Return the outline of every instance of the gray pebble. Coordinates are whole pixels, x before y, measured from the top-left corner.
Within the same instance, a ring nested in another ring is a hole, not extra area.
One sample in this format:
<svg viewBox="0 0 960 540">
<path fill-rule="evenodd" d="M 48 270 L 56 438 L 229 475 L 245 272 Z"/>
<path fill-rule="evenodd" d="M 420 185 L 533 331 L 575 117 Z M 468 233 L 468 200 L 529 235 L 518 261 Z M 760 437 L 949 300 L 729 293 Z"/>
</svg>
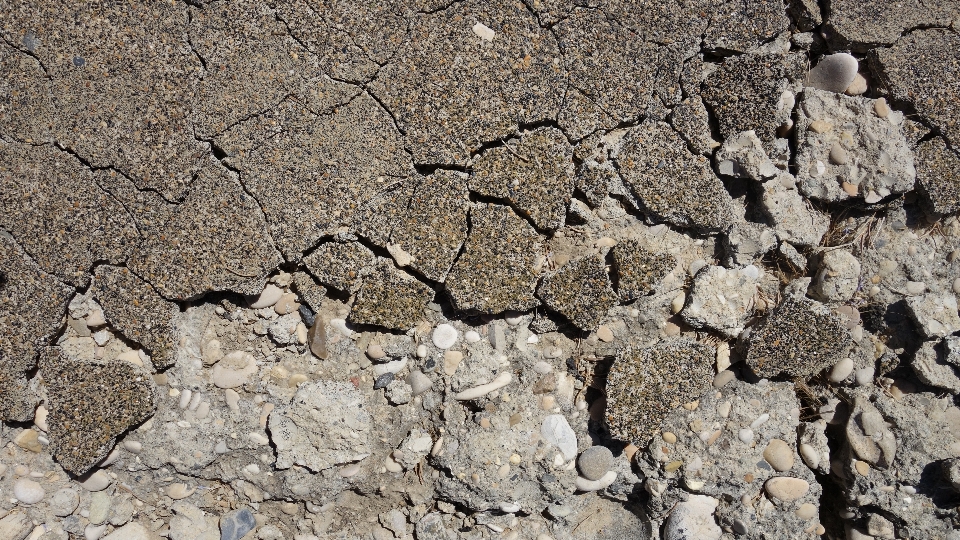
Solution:
<svg viewBox="0 0 960 540">
<path fill-rule="evenodd" d="M 387 387 L 394 380 L 395 374 L 391 372 L 388 372 L 376 378 L 374 384 L 374 389 L 379 389 Z"/>
<path fill-rule="evenodd" d="M 225 513 L 220 520 L 221 540 L 238 540 L 244 536 L 255 527 L 256 521 L 251 510 L 242 508 Z"/>
<path fill-rule="evenodd" d="M 817 65 L 808 73 L 806 85 L 816 88 L 837 93 L 842 93 L 848 88 L 855 78 L 858 72 L 858 60 L 850 54 L 838 53 L 823 57 Z"/>
<path fill-rule="evenodd" d="M 578 466 L 583 477 L 589 480 L 594 481 L 598 480 L 604 476 L 609 470 L 613 460 L 613 456 L 611 452 L 608 448 L 601 446 L 594 446 L 584 451 L 580 456 L 578 460 Z"/>
</svg>

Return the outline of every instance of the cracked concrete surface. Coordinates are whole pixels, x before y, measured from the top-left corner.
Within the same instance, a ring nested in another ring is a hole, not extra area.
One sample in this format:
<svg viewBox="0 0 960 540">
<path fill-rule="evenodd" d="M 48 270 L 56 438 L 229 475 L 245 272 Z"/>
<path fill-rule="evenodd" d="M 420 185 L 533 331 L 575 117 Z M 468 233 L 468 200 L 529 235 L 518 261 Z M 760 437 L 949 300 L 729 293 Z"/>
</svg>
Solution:
<svg viewBox="0 0 960 540">
<path fill-rule="evenodd" d="M 340 0 L 204 0 L 86 4 L 0 0 L 0 446 L 0 539 L 330 539 L 803 538 L 958 538 L 960 428 L 953 339 L 928 328 L 952 328 L 960 286 L 960 42 L 956 1 L 724 0 L 395 0 L 359 3 Z M 715 151 L 750 130 L 776 176 L 732 177 Z M 852 53 L 858 64 L 846 97 L 809 87 L 808 69 L 838 51 Z M 856 114 L 825 116 L 810 112 L 812 99 L 856 105 Z M 752 298 L 717 276 L 738 275 L 719 266 L 757 276 Z M 732 331 L 690 327 L 691 315 L 738 320 Z M 820 294 L 842 281 L 843 299 Z"/>
</svg>

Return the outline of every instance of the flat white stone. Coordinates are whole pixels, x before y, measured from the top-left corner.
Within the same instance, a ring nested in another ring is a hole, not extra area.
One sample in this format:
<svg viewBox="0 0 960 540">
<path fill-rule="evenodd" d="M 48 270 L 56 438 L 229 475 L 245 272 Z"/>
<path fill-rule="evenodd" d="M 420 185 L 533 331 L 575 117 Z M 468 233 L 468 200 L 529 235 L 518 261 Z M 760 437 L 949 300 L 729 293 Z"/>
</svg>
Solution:
<svg viewBox="0 0 960 540">
<path fill-rule="evenodd" d="M 493 41 L 495 35 L 495 31 L 483 24 L 478 22 L 472 28 L 473 31 L 477 36 L 486 41 Z"/>
<path fill-rule="evenodd" d="M 457 331 L 451 324 L 442 323 L 435 328 L 432 335 L 432 343 L 438 348 L 443 350 L 448 349 L 455 344 L 459 336 Z"/>
<path fill-rule="evenodd" d="M 561 451 L 565 460 L 568 461 L 576 457 L 578 445 L 576 435 L 563 415 L 557 414 L 545 416 L 541 429 L 541 434 L 546 441 L 555 446 Z"/>
</svg>

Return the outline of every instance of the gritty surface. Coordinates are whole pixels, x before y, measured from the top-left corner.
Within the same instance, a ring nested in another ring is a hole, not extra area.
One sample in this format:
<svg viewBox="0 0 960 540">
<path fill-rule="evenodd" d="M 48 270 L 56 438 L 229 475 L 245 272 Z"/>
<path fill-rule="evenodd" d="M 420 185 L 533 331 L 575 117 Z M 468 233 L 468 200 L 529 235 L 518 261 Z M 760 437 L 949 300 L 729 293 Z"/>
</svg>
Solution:
<svg viewBox="0 0 960 540">
<path fill-rule="evenodd" d="M 960 295 L 959 6 L 956 1 L 596 0 L 395 0 L 361 3 L 338 0 L 211 0 L 90 4 L 0 0 L 0 534 L 3 540 L 393 540 L 901 538 L 957 540 L 960 464 Z"/>
</svg>

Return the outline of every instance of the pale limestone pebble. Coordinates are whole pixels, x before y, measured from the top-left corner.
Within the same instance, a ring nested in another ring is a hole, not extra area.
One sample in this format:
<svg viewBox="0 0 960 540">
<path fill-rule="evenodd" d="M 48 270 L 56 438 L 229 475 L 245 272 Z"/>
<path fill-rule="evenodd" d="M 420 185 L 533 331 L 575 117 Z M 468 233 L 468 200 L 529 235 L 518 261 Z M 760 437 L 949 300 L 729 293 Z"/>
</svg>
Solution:
<svg viewBox="0 0 960 540">
<path fill-rule="evenodd" d="M 748 428 L 741 428 L 738 432 L 738 439 L 745 444 L 749 444 L 753 441 L 754 437 L 754 433 L 752 429 Z"/>
<path fill-rule="evenodd" d="M 730 345 L 726 342 L 721 342 L 717 345 L 716 360 L 716 369 L 718 373 L 725 371 L 731 364 L 730 360 L 731 356 Z"/>
<path fill-rule="evenodd" d="M 719 415 L 723 418 L 728 418 L 730 414 L 732 407 L 732 403 L 729 401 L 724 401 L 718 405 L 717 409 Z"/>
<path fill-rule="evenodd" d="M 81 486 L 88 491 L 93 492 L 101 491 L 107 488 L 112 483 L 112 478 L 104 470 L 97 470 L 88 474 L 85 479 L 80 482 Z"/>
<path fill-rule="evenodd" d="M 125 450 L 129 452 L 134 454 L 138 454 L 142 451 L 143 447 L 142 443 L 138 441 L 137 440 L 124 440 L 122 444 Z"/>
<path fill-rule="evenodd" d="M 606 325 L 602 325 L 598 327 L 596 333 L 596 337 L 601 341 L 607 343 L 614 341 L 614 335 L 610 328 Z"/>
<path fill-rule="evenodd" d="M 459 337 L 459 334 L 455 327 L 447 323 L 444 323 L 437 325 L 432 334 L 432 342 L 437 348 L 443 350 L 451 348 L 457 341 Z"/>
<path fill-rule="evenodd" d="M 805 443 L 799 444 L 798 450 L 805 464 L 812 470 L 817 470 L 820 463 L 820 454 L 812 445 Z"/>
<path fill-rule="evenodd" d="M 830 55 L 824 56 L 817 65 L 807 73 L 806 85 L 823 90 L 838 93 L 844 92 L 856 78 L 859 67 L 857 59 L 848 53 L 837 53 Z"/>
<path fill-rule="evenodd" d="M 783 502 L 791 502 L 799 499 L 805 496 L 809 490 L 809 483 L 802 479 L 791 477 L 774 477 L 766 481 L 764 485 L 765 490 L 769 496 Z"/>
<path fill-rule="evenodd" d="M 448 350 L 444 352 L 443 366 L 444 372 L 447 376 L 451 376 L 455 374 L 463 358 L 463 354 L 458 351 L 452 351 Z"/>
<path fill-rule="evenodd" d="M 272 307 L 280 301 L 284 294 L 284 290 L 272 284 L 268 284 L 256 299 L 249 304 L 252 309 L 259 309 Z"/>
<path fill-rule="evenodd" d="M 492 382 L 467 389 L 454 395 L 454 399 L 461 401 L 475 399 L 481 397 L 506 386 L 512 382 L 512 376 L 509 372 L 505 372 L 498 375 Z"/>
<path fill-rule="evenodd" d="M 177 500 L 186 498 L 196 492 L 197 487 L 190 487 L 183 483 L 174 483 L 164 487 L 164 493 L 172 499 Z"/>
<path fill-rule="evenodd" d="M 366 350 L 366 355 L 372 360 L 379 360 L 383 358 L 386 354 L 381 345 L 375 343 L 371 343 Z"/>
<path fill-rule="evenodd" d="M 717 499 L 703 495 L 689 495 L 686 501 L 677 503 L 671 512 L 664 527 L 664 540 L 719 540 L 724 532 L 715 522 L 714 513 L 719 503 Z"/>
<path fill-rule="evenodd" d="M 231 410 L 235 412 L 239 411 L 239 403 L 240 397 L 238 393 L 234 390 L 230 389 L 226 389 L 224 393 L 225 397 L 225 401 L 228 406 Z"/>
<path fill-rule="evenodd" d="M 848 357 L 841 360 L 836 364 L 833 367 L 830 372 L 828 379 L 834 383 L 839 383 L 845 380 L 854 370 L 854 361 Z"/>
<path fill-rule="evenodd" d="M 126 351 L 120 354 L 116 358 L 116 360 L 126 361 L 134 364 L 140 367 L 144 367 L 144 364 L 142 360 L 138 351 Z"/>
<path fill-rule="evenodd" d="M 575 483 L 576 489 L 583 492 L 589 492 L 601 490 L 607 488 L 615 482 L 618 476 L 617 471 L 608 471 L 600 478 L 596 480 L 592 480 L 579 476 L 576 478 Z"/>
<path fill-rule="evenodd" d="M 215 386 L 225 389 L 230 389 L 242 386 L 250 381 L 250 377 L 258 372 L 258 368 L 255 359 L 250 353 L 243 351 L 235 351 L 228 354 L 214 366 L 211 375 L 211 380 Z"/>
<path fill-rule="evenodd" d="M 375 365 L 373 371 L 375 377 L 379 377 L 388 373 L 396 374 L 405 368 L 408 362 L 408 358 L 404 357 L 403 358 L 389 362 Z"/>
<path fill-rule="evenodd" d="M 275 312 L 279 315 L 285 315 L 299 310 L 300 304 L 297 300 L 297 295 L 293 293 L 284 293 L 273 307 Z"/>
<path fill-rule="evenodd" d="M 30 505 L 38 503 L 44 499 L 45 491 L 41 485 L 37 482 L 28 478 L 19 478 L 14 484 L 12 492 L 15 498 L 24 504 Z"/>
<path fill-rule="evenodd" d="M 576 457 L 578 445 L 576 435 L 563 415 L 557 414 L 545 416 L 541 426 L 541 435 L 546 442 L 558 448 L 562 454 L 565 461 L 570 461 Z"/>
<path fill-rule="evenodd" d="M 99 331 L 92 333 L 91 336 L 97 346 L 102 347 L 108 343 L 112 337 L 112 335 L 109 331 L 105 330 L 99 330 Z"/>
<path fill-rule="evenodd" d="M 791 469 L 794 464 L 794 449 L 784 441 L 780 439 L 771 439 L 762 454 L 767 463 L 777 472 L 783 472 Z"/>
<path fill-rule="evenodd" d="M 479 342 L 481 338 L 480 334 L 475 331 L 471 330 L 465 333 L 464 337 L 466 342 L 472 344 Z"/>
<path fill-rule="evenodd" d="M 102 539 L 105 540 L 154 540 L 155 536 L 147 529 L 142 525 L 136 522 L 131 522 L 115 530 L 110 534 Z"/>
<path fill-rule="evenodd" d="M 852 96 L 864 95 L 867 92 L 869 84 L 868 80 L 861 73 L 857 73 L 853 80 L 844 92 L 846 94 Z"/>
<path fill-rule="evenodd" d="M 860 386 L 864 386 L 872 384 L 874 379 L 875 373 L 875 368 L 871 366 L 867 366 L 869 367 L 862 368 L 855 371 L 855 379 L 856 383 Z"/>
<path fill-rule="evenodd" d="M 103 535 L 106 531 L 108 524 L 104 523 L 99 525 L 95 525 L 91 523 L 87 525 L 84 529 L 84 540 L 99 540 Z"/>
<path fill-rule="evenodd" d="M 818 515 L 818 507 L 811 503 L 802 503 L 795 512 L 795 516 L 808 520 L 813 518 Z"/>
</svg>

